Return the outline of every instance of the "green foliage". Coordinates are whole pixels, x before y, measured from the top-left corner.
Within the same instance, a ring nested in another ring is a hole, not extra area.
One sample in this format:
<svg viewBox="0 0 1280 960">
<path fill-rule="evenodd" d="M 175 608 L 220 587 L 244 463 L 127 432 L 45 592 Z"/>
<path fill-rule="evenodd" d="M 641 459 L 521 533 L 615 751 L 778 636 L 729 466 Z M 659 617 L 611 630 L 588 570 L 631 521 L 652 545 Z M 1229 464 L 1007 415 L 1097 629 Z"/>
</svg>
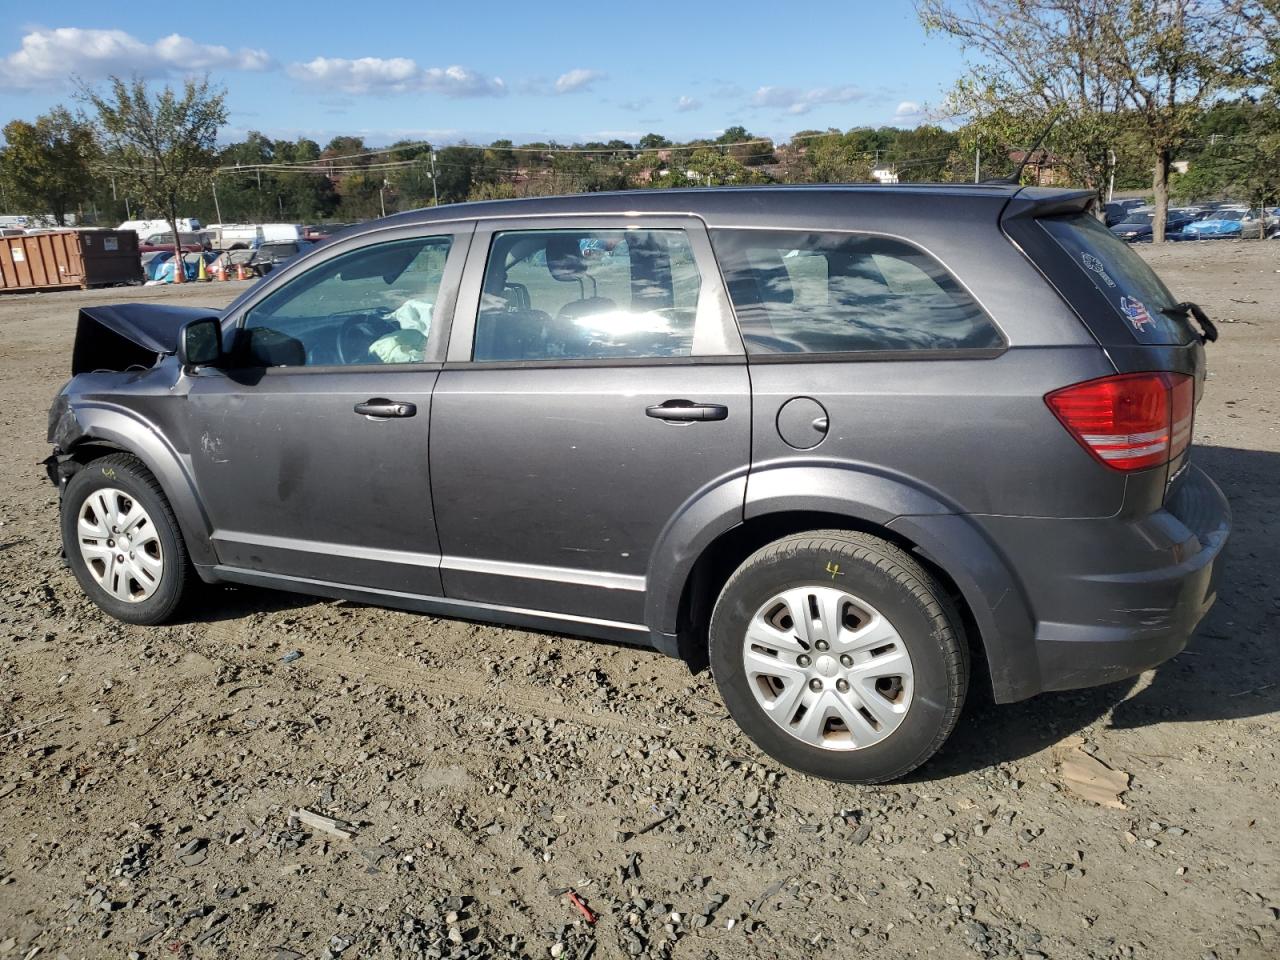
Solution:
<svg viewBox="0 0 1280 960">
<path fill-rule="evenodd" d="M 180 93 L 167 86 L 153 94 L 142 79 L 134 78 L 129 84 L 114 76 L 109 82 L 110 93 L 102 94 L 89 87 L 82 87 L 81 96 L 96 112 L 97 131 L 109 169 L 149 210 L 165 216 L 175 234 L 179 203 L 207 194 L 217 165 L 216 136 L 227 117 L 224 91 L 212 89 L 207 77 L 201 80 L 187 79 Z"/>
<path fill-rule="evenodd" d="M 1244 98 L 1215 104 L 1197 119 L 1188 148 L 1178 155 L 1189 164 L 1187 173 L 1171 175 L 1170 195 L 1179 202 L 1233 198 L 1249 202 L 1280 206 L 1280 119 L 1269 103 Z"/>
<path fill-rule="evenodd" d="M 91 126 L 62 107 L 56 107 L 31 123 L 14 119 L 3 128 L 6 145 L 0 153 L 0 183 L 3 187 L 8 212 L 16 212 L 38 217 L 50 216 L 58 226 L 65 226 L 67 214 L 93 194 L 94 181 L 91 163 L 98 157 L 98 150 Z"/>
<path fill-rule="evenodd" d="M 978 142 L 994 143 L 1002 154 L 1012 142 L 1025 146 L 1050 112 L 1059 122 L 1043 146 L 1063 162 L 1073 177 L 1102 193 L 1115 160 L 1140 152 L 1152 178 L 1157 208 L 1155 238 L 1162 241 L 1167 179 L 1174 152 L 1186 143 L 1197 117 L 1225 91 L 1246 81 L 1266 45 L 1260 29 L 1250 20 L 1251 3 L 1232 0 L 1036 0 L 918 0 L 918 11 L 926 29 L 955 38 L 973 59 L 948 101 L 954 115 L 968 119 Z"/>
</svg>

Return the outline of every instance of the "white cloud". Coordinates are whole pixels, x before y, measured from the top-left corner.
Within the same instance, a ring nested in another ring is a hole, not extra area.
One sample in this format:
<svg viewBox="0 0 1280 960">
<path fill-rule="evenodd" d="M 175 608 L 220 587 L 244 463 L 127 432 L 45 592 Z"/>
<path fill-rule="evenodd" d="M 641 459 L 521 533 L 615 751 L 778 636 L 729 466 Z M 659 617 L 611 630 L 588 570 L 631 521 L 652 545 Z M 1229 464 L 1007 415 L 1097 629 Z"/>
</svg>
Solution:
<svg viewBox="0 0 1280 960">
<path fill-rule="evenodd" d="M 606 74 L 598 70 L 582 68 L 575 68 L 561 75 L 555 82 L 555 89 L 558 94 L 563 94 L 587 91 L 597 81 L 605 78 Z"/>
<path fill-rule="evenodd" d="M 98 80 L 111 75 L 161 77 L 213 69 L 262 71 L 272 66 L 271 58 L 261 49 L 242 48 L 234 51 L 224 46 L 203 44 L 178 34 L 171 34 L 152 43 L 145 42 L 122 30 L 89 29 L 67 27 L 54 29 L 33 29 L 23 36 L 18 50 L 0 60 L 0 86 L 21 89 L 67 84 L 73 75 L 89 80 Z"/>
<path fill-rule="evenodd" d="M 700 101 L 693 97 L 685 95 L 678 97 L 675 107 L 676 112 L 686 112 L 700 109 L 702 105 Z"/>
<path fill-rule="evenodd" d="M 924 118 L 924 112 L 922 107 L 917 101 L 901 101 L 894 112 L 894 122 L 909 124 L 919 124 Z"/>
<path fill-rule="evenodd" d="M 757 107 L 783 110 L 789 114 L 797 115 L 807 113 L 816 106 L 853 102 L 864 98 L 867 94 L 856 86 L 847 86 L 813 88 L 806 90 L 791 87 L 765 86 L 758 88 L 752 98 L 752 104 Z"/>
<path fill-rule="evenodd" d="M 308 62 L 289 64 L 288 72 L 293 78 L 321 88 L 352 94 L 383 93 L 401 93 L 415 91 L 433 92 L 453 97 L 501 96 L 507 92 L 504 81 L 497 77 L 490 78 L 462 66 L 434 67 L 421 67 L 413 59 L 364 57 L 355 59 L 317 57 Z"/>
</svg>

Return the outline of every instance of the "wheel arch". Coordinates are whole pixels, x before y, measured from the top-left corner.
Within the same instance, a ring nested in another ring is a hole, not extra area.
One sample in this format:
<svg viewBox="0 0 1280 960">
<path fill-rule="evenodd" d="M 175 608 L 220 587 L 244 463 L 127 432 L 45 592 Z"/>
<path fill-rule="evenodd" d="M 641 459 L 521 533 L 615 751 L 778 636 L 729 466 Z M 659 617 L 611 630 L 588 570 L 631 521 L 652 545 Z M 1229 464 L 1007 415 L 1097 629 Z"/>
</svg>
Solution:
<svg viewBox="0 0 1280 960">
<path fill-rule="evenodd" d="M 922 491 L 894 479 L 847 471 L 777 470 L 766 484 L 758 484 L 754 472 L 741 521 L 723 527 L 707 538 L 676 577 L 671 576 L 666 596 L 651 596 L 649 611 L 670 618 L 648 622 L 674 638 L 675 651 L 696 669 L 706 664 L 706 629 L 712 605 L 729 576 L 753 551 L 783 536 L 823 529 L 847 529 L 877 536 L 909 552 L 939 580 L 960 613 L 971 648 L 972 662 L 986 665 L 994 700 L 1003 702 L 1022 699 L 1040 690 L 1039 671 L 1034 649 L 1034 621 L 1019 582 L 997 549 L 970 519 Z"/>
<path fill-rule="evenodd" d="M 193 479 L 180 454 L 155 427 L 134 411 L 109 404 L 68 405 L 58 429 L 58 480 L 63 483 L 75 472 L 101 457 L 116 453 L 125 453 L 137 457 L 159 484 L 176 517 L 192 562 L 198 565 L 211 565 L 217 562 L 210 541 L 211 527 L 200 503 Z M 64 466 L 68 462 L 75 464 L 75 469 L 67 471 Z"/>
</svg>

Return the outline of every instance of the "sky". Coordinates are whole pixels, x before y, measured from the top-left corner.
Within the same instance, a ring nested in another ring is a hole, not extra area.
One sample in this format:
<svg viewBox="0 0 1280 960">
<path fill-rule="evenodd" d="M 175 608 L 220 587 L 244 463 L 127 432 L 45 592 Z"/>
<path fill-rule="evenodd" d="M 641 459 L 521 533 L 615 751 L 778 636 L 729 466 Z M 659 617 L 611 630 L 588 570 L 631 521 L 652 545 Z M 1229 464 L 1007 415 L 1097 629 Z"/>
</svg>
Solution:
<svg viewBox="0 0 1280 960">
<path fill-rule="evenodd" d="M 378 0 L 352 4 L 282 0 L 226 8 L 190 3 L 106 3 L 60 0 L 48 21 L 9 15 L 0 28 L 0 120 L 29 119 L 72 96 L 74 76 L 97 85 L 110 75 L 138 75 L 166 83 L 204 72 L 226 89 L 230 118 L 220 138 L 229 143 L 256 129 L 274 138 L 312 137 L 323 145 L 335 135 L 359 135 L 377 147 L 399 139 L 451 142 L 634 140 L 652 130 L 679 141 L 716 134 L 738 124 L 755 133 L 782 139 L 799 130 L 888 125 L 913 126 L 925 120 L 960 72 L 961 56 L 943 37 L 926 37 L 908 0 L 783 0 L 724 3 L 582 2 L 450 2 Z M 39 8 L 21 3 L 23 16 Z"/>
</svg>

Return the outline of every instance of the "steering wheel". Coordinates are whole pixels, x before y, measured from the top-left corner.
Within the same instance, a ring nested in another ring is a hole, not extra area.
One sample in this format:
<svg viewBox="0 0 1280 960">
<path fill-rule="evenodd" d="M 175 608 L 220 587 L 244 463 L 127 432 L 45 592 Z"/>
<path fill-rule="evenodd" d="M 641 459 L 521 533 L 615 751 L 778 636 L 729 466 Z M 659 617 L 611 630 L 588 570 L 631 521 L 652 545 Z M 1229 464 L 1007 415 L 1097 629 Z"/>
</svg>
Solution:
<svg viewBox="0 0 1280 960">
<path fill-rule="evenodd" d="M 336 348 L 339 360 L 343 364 L 367 363 L 372 361 L 368 351 L 370 346 L 381 337 L 397 328 L 396 324 L 386 318 L 364 314 L 358 314 L 345 318 L 336 338 Z"/>
</svg>

